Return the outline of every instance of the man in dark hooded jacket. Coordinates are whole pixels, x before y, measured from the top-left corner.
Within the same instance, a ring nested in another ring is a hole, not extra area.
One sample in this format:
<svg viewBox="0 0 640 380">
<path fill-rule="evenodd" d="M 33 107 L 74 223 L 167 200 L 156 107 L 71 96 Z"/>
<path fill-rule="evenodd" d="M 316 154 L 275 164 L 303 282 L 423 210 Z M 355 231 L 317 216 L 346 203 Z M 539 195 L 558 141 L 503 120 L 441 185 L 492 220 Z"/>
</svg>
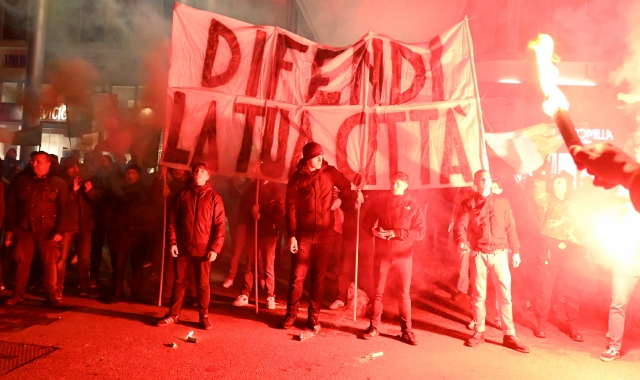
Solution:
<svg viewBox="0 0 640 380">
<path fill-rule="evenodd" d="M 579 283 L 580 265 L 585 252 L 580 244 L 576 227 L 577 205 L 566 199 L 573 184 L 573 177 L 565 171 L 549 180 L 547 180 L 550 162 L 548 158 L 545 164 L 535 178 L 534 195 L 544 241 L 543 251 L 538 259 L 537 265 L 539 273 L 539 281 L 535 306 L 535 313 L 537 324 L 534 335 L 539 338 L 546 338 L 546 324 L 551 304 L 553 289 L 557 279 L 563 279 L 565 301 L 564 306 L 566 315 L 567 333 L 572 340 L 582 342 L 583 338 L 575 324 L 578 316 L 579 306 L 579 301 L 577 296 Z"/>
<path fill-rule="evenodd" d="M 320 329 L 318 318 L 324 295 L 324 280 L 327 269 L 327 263 L 333 244 L 334 213 L 331 207 L 333 203 L 333 186 L 338 188 L 343 202 L 356 202 L 358 208 L 362 200 L 362 196 L 351 189 L 351 183 L 341 172 L 324 161 L 322 148 L 318 143 L 310 142 L 303 147 L 303 158 L 298 162 L 297 168 L 288 181 L 286 193 L 286 218 L 289 248 L 293 255 L 286 315 L 282 323 L 282 328 L 289 329 L 294 325 L 297 318 L 298 307 L 301 299 L 307 271 L 311 269 L 310 303 L 308 313 L 307 327 L 315 331 Z"/>
<path fill-rule="evenodd" d="M 210 289 L 209 276 L 212 262 L 216 259 L 223 247 L 225 235 L 225 212 L 221 197 L 212 188 L 208 181 L 210 177 L 210 170 L 205 163 L 198 163 L 193 168 L 193 182 L 175 196 L 170 209 L 167 227 L 171 255 L 175 258 L 175 272 L 176 278 L 172 291 L 171 306 L 167 315 L 157 322 L 157 326 L 164 326 L 178 322 L 184 296 L 187 279 L 187 263 L 191 263 L 197 281 L 198 309 L 200 316 L 200 323 L 203 329 L 210 330 L 212 325 L 208 317 L 208 312 L 210 297 Z"/>
<path fill-rule="evenodd" d="M 143 262 L 146 255 L 148 235 L 150 231 L 151 222 L 149 217 L 151 201 L 148 189 L 140 180 L 141 168 L 134 164 L 127 167 L 124 182 L 114 188 L 112 203 L 113 208 L 107 211 L 107 231 L 108 245 L 110 250 L 113 274 L 113 291 L 111 302 L 116 304 L 122 297 L 126 264 L 131 256 L 132 275 L 131 297 L 138 302 L 142 299 L 143 275 Z"/>
<path fill-rule="evenodd" d="M 365 231 L 371 231 L 375 238 L 374 275 L 374 286 L 376 290 L 370 327 L 363 333 L 363 338 L 369 339 L 379 335 L 378 329 L 383 311 L 383 305 L 382 300 L 387 280 L 387 276 L 392 266 L 397 269 L 401 294 L 399 305 L 402 332 L 401 339 L 408 344 L 417 345 L 417 341 L 412 330 L 411 321 L 411 306 L 410 289 L 413 264 L 413 249 L 414 243 L 423 239 L 426 232 L 426 223 L 420 206 L 413 200 L 407 191 L 409 179 L 407 174 L 399 172 L 392 177 L 392 186 L 391 195 L 380 199 L 370 208 L 365 217 L 363 223 Z"/>
<path fill-rule="evenodd" d="M 93 216 L 90 201 L 92 194 L 92 182 L 81 183 L 79 163 L 75 157 L 69 157 L 63 161 L 60 178 L 66 182 L 69 189 L 69 200 L 67 204 L 67 214 L 69 218 L 70 231 L 65 232 L 63 236 L 61 255 L 57 263 L 57 279 L 56 296 L 59 300 L 63 293 L 66 270 L 66 263 L 73 244 L 78 258 L 78 265 L 80 288 L 80 295 L 97 297 L 98 293 L 89 287 L 89 258 L 91 246 L 91 237 L 94 226 Z"/>
</svg>

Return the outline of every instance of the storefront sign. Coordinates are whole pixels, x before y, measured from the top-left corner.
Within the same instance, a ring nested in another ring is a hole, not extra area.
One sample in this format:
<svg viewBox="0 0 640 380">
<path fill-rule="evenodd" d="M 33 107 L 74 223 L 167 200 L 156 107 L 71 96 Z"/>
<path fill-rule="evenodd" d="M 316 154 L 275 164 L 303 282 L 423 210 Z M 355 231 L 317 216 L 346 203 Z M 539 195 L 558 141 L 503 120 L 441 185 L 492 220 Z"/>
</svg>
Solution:
<svg viewBox="0 0 640 380">
<path fill-rule="evenodd" d="M 54 107 L 41 108 L 41 114 L 40 118 L 42 121 L 65 122 L 67 119 L 67 112 L 66 105 L 62 104 L 62 105 Z"/>
<path fill-rule="evenodd" d="M 586 144 L 590 144 L 594 141 L 610 141 L 614 140 L 613 133 L 608 129 L 595 129 L 581 128 L 577 128 L 576 130 L 581 141 Z"/>
</svg>

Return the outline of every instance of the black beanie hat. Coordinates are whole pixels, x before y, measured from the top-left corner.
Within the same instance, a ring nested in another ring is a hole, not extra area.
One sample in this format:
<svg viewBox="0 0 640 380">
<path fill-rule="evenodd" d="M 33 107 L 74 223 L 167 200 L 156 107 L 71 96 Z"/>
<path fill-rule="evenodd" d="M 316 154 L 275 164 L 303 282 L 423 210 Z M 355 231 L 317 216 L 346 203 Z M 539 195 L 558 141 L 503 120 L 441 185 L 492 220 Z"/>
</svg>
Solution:
<svg viewBox="0 0 640 380">
<path fill-rule="evenodd" d="M 309 142 L 304 146 L 302 151 L 303 153 L 303 157 L 306 161 L 315 157 L 323 154 L 323 150 L 320 144 L 319 144 L 315 142 Z"/>
<path fill-rule="evenodd" d="M 137 172 L 139 174 L 141 174 L 142 170 L 141 167 L 136 164 L 131 164 L 126 168 L 125 172 L 126 174 L 126 171 L 133 170 Z"/>
</svg>

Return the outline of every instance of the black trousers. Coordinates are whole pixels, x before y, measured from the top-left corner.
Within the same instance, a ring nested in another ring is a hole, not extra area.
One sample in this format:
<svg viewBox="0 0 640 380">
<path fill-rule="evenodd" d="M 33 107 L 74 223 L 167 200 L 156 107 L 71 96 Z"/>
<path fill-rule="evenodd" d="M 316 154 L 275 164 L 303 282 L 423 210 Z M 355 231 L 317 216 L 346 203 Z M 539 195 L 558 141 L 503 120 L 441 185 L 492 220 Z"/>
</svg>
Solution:
<svg viewBox="0 0 640 380">
<path fill-rule="evenodd" d="M 579 308 L 578 289 L 579 291 L 579 276 L 582 250 L 580 246 L 571 242 L 545 237 L 546 244 L 542 254 L 538 259 L 538 267 L 539 277 L 535 307 L 535 314 L 539 323 L 545 323 L 547 320 L 552 300 L 554 286 L 558 280 L 562 281 L 565 302 L 564 306 L 567 322 L 572 322 L 577 319 Z M 562 242 L 567 246 L 564 250 L 559 247 Z"/>
<path fill-rule="evenodd" d="M 175 316 L 179 316 L 182 306 L 185 293 L 185 288 L 187 283 L 188 265 L 190 263 L 195 276 L 197 287 L 196 285 L 198 300 L 198 310 L 201 317 L 208 315 L 210 299 L 210 286 L 209 277 L 211 266 L 211 262 L 205 257 L 183 255 L 179 255 L 175 260 L 175 281 L 173 285 L 171 305 L 169 314 Z"/>
<path fill-rule="evenodd" d="M 90 280 L 98 282 L 102 257 L 102 251 L 105 241 L 106 225 L 104 216 L 101 215 L 94 218 L 95 223 L 95 227 L 91 234 L 90 270 Z"/>
<path fill-rule="evenodd" d="M 324 285 L 328 261 L 333 244 L 333 235 L 331 230 L 326 232 L 318 234 L 313 237 L 301 237 L 297 238 L 298 248 L 298 252 L 292 255 L 292 262 L 291 273 L 287 306 L 287 313 L 296 315 L 298 310 L 303 291 L 304 282 L 308 271 L 311 270 L 311 288 L 309 293 L 310 303 L 308 311 L 310 316 L 319 314 L 324 298 Z"/>
<path fill-rule="evenodd" d="M 57 272 L 56 263 L 60 255 L 60 244 L 52 243 L 50 234 L 34 233 L 34 232 L 17 229 L 14 234 L 17 266 L 16 273 L 16 286 L 14 294 L 20 297 L 24 295 L 29 277 L 30 269 L 36 251 L 43 264 L 44 268 L 44 280 L 45 290 L 49 296 L 53 296 L 56 287 L 57 277 Z"/>
<path fill-rule="evenodd" d="M 113 296 L 119 298 L 122 294 L 123 290 L 126 266 L 129 257 L 131 258 L 132 274 L 131 296 L 138 299 L 143 293 L 143 263 L 146 256 L 147 248 L 147 235 L 142 233 L 134 232 L 122 233 L 118 232 L 108 236 L 109 248 L 111 252 L 111 261 L 113 272 Z"/>
</svg>

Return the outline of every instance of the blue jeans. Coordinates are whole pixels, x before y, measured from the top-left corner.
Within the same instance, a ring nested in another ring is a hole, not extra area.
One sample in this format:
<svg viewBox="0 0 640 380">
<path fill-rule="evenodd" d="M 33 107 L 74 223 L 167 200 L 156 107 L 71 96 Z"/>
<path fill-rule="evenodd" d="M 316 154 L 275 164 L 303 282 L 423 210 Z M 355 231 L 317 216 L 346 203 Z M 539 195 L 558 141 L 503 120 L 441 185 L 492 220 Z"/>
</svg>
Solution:
<svg viewBox="0 0 640 380">
<path fill-rule="evenodd" d="M 640 277 L 640 265 L 632 265 L 630 266 L 619 266 L 614 268 L 612 280 L 612 299 L 610 309 L 608 326 L 610 337 L 609 347 L 620 350 L 621 348 L 624 331 L 625 319 L 626 310 L 635 287 Z"/>
<path fill-rule="evenodd" d="M 377 328 L 380 323 L 383 310 L 383 305 L 382 300 L 385 289 L 389 271 L 393 267 L 398 271 L 400 296 L 398 303 L 402 331 L 411 331 L 411 304 L 410 291 L 412 271 L 412 256 L 402 258 L 382 257 L 376 255 L 374 258 L 374 284 L 376 292 L 373 305 L 373 314 L 371 320 L 371 325 Z"/>
<path fill-rule="evenodd" d="M 298 252 L 292 255 L 292 260 L 291 273 L 287 306 L 287 313 L 295 315 L 297 314 L 303 291 L 304 282 L 308 271 L 311 270 L 311 288 L 309 293 L 310 303 L 308 310 L 310 316 L 319 314 L 324 296 L 324 282 L 327 270 L 328 259 L 333 243 L 333 235 L 331 230 L 325 232 L 316 234 L 312 236 L 301 236 L 296 238 L 298 245 Z"/>
</svg>

